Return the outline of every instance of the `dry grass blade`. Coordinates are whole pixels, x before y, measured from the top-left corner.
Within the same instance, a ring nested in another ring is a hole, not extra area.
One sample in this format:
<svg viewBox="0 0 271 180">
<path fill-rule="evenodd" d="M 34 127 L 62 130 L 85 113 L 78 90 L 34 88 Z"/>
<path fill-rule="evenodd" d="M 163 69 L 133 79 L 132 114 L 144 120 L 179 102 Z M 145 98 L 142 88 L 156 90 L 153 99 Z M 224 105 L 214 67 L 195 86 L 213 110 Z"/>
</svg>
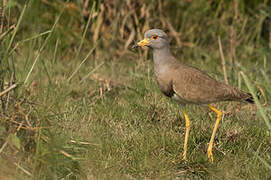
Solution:
<svg viewBox="0 0 271 180">
<path fill-rule="evenodd" d="M 105 9 L 103 4 L 102 3 L 100 8 L 101 10 L 98 16 L 97 22 L 96 23 L 96 27 L 94 31 L 93 40 L 93 42 L 96 42 L 98 39 L 101 27 L 103 22 L 103 18 L 104 10 Z"/>
<path fill-rule="evenodd" d="M 90 12 L 87 10 L 89 4 L 89 0 L 84 0 L 86 1 L 81 3 L 83 3 L 83 8 L 82 13 L 85 18 Z M 96 3 L 96 1 L 93 2 Z"/>
<path fill-rule="evenodd" d="M 74 157 L 68 153 L 62 150 L 60 150 L 60 153 L 69 158 L 73 159 Z"/>
<path fill-rule="evenodd" d="M 224 55 L 222 46 L 220 37 L 218 37 L 219 49 L 220 54 L 221 58 L 222 68 L 223 68 L 224 80 L 226 84 L 228 84 L 228 80 L 227 76 L 226 65 Z"/>
<path fill-rule="evenodd" d="M 13 89 L 17 87 L 17 84 L 14 84 L 12 85 L 0 93 L 0 97 L 4 95 Z"/>
<path fill-rule="evenodd" d="M 14 161 L 14 165 L 24 172 L 26 174 L 29 176 L 33 176 L 31 173 L 17 163 L 15 162 Z"/>
<path fill-rule="evenodd" d="M 1 154 L 7 145 L 8 143 L 8 141 L 5 141 L 5 142 L 0 149 L 0 154 Z"/>
<path fill-rule="evenodd" d="M 127 26 L 131 26 L 134 24 L 131 23 L 131 19 L 129 19 L 134 12 L 135 14 L 135 11 L 133 10 L 129 12 L 123 17 L 123 19 L 120 27 L 120 31 L 119 34 L 120 32 L 120 37 L 123 38 L 125 33 L 125 26 L 128 22 L 130 24 Z"/>
<path fill-rule="evenodd" d="M 170 32 L 175 38 L 178 46 L 181 46 L 182 44 L 182 43 L 180 39 L 179 34 L 174 28 L 172 24 L 165 18 L 163 18 L 163 21 L 166 22 L 168 29 L 169 27 Z"/>
<path fill-rule="evenodd" d="M 0 35 L 0 40 L 1 40 L 7 35 L 11 32 L 13 32 L 11 31 L 15 29 L 15 25 L 11 25 L 8 30 L 1 34 Z"/>
<path fill-rule="evenodd" d="M 10 80 L 8 84 L 10 85 L 8 86 L 16 85 L 14 84 L 15 78 L 15 74 L 14 71 L 11 75 L 11 76 Z M 10 94 L 10 92 L 11 92 L 10 90 L 7 94 L 6 103 L 3 105 L 5 105 L 5 109 L 6 111 L 9 106 Z M 1 94 L 0 96 L 1 98 Z"/>
<path fill-rule="evenodd" d="M 133 42 L 135 35 L 135 31 L 133 28 L 132 31 L 129 36 L 126 42 L 124 48 L 125 46 L 125 51 L 127 49 L 129 45 Z"/>
</svg>

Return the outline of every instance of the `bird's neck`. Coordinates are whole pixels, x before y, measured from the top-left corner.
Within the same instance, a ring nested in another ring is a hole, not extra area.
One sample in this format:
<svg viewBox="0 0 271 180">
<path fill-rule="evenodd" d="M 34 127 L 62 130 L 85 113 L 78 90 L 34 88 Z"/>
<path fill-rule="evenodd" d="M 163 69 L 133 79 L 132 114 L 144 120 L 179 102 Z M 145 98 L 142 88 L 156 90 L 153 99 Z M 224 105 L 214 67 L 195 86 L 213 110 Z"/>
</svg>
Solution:
<svg viewBox="0 0 271 180">
<path fill-rule="evenodd" d="M 172 61 L 174 61 L 174 58 L 170 51 L 171 50 L 167 47 L 159 49 L 153 49 L 153 55 L 154 63 L 155 67 L 164 66 L 165 66 L 171 62 Z"/>
</svg>

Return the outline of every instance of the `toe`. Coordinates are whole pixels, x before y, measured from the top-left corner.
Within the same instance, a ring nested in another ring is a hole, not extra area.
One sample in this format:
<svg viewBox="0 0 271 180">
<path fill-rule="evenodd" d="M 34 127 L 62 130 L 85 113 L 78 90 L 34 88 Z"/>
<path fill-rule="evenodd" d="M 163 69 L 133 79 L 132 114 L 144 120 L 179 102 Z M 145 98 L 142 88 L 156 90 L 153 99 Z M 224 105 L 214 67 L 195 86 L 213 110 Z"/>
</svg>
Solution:
<svg viewBox="0 0 271 180">
<path fill-rule="evenodd" d="M 183 155 L 183 160 L 186 161 L 187 161 L 187 158 L 185 152 Z"/>
<path fill-rule="evenodd" d="M 208 153 L 207 151 L 208 157 L 211 163 L 213 163 L 213 156 L 212 151 L 208 149 Z"/>
</svg>

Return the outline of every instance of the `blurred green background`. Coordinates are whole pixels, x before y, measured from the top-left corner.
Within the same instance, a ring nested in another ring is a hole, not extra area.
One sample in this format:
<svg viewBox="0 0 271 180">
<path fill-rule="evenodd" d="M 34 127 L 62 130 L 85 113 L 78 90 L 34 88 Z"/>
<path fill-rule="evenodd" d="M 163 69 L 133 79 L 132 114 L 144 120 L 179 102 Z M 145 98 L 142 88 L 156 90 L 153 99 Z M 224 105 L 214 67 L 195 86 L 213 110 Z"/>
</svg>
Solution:
<svg viewBox="0 0 271 180">
<path fill-rule="evenodd" d="M 271 93 L 270 85 L 271 65 L 270 59 L 271 37 L 271 0 L 195 0 L 151 0 L 147 1 L 115 0 L 94 1 L 90 0 L 1 0 L 0 18 L 0 106 L 0 179 L 254 179 L 271 179 L 271 135 L 269 126 L 271 115 L 270 97 Z M 148 49 L 131 50 L 132 43 L 142 39 L 145 31 L 152 28 L 162 29 L 168 34 L 172 51 L 180 61 L 201 69 L 220 81 L 228 80 L 229 84 L 254 94 L 258 92 L 261 97 L 257 105 L 249 105 L 235 102 L 214 104 L 217 108 L 223 110 L 224 118 L 218 129 L 213 150 L 215 160 L 214 164 L 210 164 L 206 154 L 206 150 L 215 120 L 215 115 L 203 107 L 191 106 L 187 109 L 192 123 L 188 149 L 188 162 L 182 161 L 182 156 L 185 128 L 185 122 L 178 104 L 163 96 L 157 87 L 153 73 L 152 55 Z M 225 64 L 223 72 L 223 59 Z"/>
</svg>

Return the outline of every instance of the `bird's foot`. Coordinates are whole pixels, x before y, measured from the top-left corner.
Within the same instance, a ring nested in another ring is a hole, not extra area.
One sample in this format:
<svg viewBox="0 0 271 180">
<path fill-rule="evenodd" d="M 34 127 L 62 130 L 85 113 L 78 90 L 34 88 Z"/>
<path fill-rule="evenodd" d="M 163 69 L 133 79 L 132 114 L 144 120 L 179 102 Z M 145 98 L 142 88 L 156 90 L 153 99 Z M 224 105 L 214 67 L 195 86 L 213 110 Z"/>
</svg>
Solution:
<svg viewBox="0 0 271 180">
<path fill-rule="evenodd" d="M 214 159 L 213 157 L 212 148 L 208 148 L 207 153 L 208 157 L 210 162 L 213 163 Z"/>
<path fill-rule="evenodd" d="M 183 160 L 186 161 L 187 161 L 186 152 L 184 152 L 183 155 Z"/>
</svg>

